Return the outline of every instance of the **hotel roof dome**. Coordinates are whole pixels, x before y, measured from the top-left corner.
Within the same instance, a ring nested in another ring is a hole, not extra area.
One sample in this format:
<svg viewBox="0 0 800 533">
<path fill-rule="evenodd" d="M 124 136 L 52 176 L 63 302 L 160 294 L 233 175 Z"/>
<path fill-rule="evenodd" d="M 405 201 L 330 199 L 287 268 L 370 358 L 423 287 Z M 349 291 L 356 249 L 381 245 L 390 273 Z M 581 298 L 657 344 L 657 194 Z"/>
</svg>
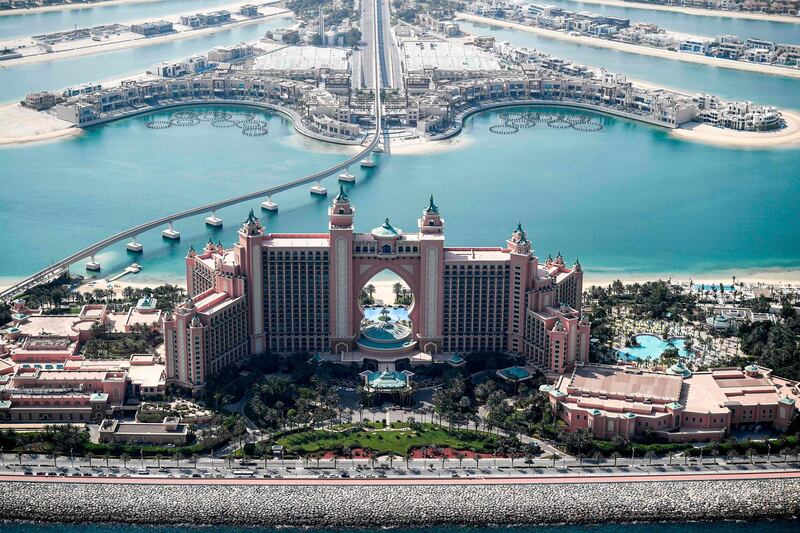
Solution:
<svg viewBox="0 0 800 533">
<path fill-rule="evenodd" d="M 371 233 L 374 237 L 379 238 L 399 238 L 402 234 L 402 230 L 398 228 L 393 227 L 390 223 L 388 218 L 386 218 L 384 224 L 371 230 Z"/>
</svg>

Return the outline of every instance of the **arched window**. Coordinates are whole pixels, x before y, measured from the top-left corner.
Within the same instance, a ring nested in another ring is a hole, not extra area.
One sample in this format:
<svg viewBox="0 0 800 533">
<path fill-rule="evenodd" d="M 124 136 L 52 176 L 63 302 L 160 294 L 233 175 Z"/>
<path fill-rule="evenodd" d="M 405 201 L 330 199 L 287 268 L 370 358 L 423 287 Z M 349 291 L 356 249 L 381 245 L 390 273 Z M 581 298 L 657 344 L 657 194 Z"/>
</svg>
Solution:
<svg viewBox="0 0 800 533">
<path fill-rule="evenodd" d="M 386 244 L 382 246 L 381 252 L 385 254 L 390 254 L 391 252 L 391 246 L 388 244 Z"/>
</svg>

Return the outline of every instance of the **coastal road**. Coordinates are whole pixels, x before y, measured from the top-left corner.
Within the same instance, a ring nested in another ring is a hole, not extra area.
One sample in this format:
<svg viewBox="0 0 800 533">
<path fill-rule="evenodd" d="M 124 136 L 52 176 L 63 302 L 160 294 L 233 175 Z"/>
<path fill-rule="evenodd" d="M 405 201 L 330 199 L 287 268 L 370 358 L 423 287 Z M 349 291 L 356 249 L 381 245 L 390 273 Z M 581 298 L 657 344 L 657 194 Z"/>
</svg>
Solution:
<svg viewBox="0 0 800 533">
<path fill-rule="evenodd" d="M 783 471 L 779 472 L 712 473 L 608 475 L 582 475 L 499 477 L 405 479 L 401 478 L 381 479 L 281 479 L 231 478 L 217 479 L 187 478 L 183 479 L 150 477 L 146 476 L 117 478 L 53 477 L 9 475 L 0 475 L 0 482 L 122 484 L 207 485 L 275 485 L 279 486 L 328 485 L 362 486 L 387 485 L 515 485 L 548 484 L 592 484 L 679 481 L 708 481 L 778 479 L 800 479 L 800 471 Z"/>
</svg>

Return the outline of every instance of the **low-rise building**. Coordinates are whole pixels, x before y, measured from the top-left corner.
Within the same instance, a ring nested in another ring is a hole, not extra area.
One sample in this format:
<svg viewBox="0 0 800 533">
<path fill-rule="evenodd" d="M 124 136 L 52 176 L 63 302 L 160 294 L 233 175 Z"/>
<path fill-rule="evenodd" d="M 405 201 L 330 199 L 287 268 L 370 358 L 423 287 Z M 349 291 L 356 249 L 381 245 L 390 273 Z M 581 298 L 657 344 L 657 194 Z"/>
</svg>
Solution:
<svg viewBox="0 0 800 533">
<path fill-rule="evenodd" d="M 130 30 L 131 32 L 143 35 L 147 37 L 166 34 L 174 31 L 172 22 L 164 20 L 159 20 L 157 21 L 140 23 L 131 25 Z"/>
<path fill-rule="evenodd" d="M 40 111 L 52 108 L 56 105 L 56 95 L 50 92 L 44 91 L 33 93 L 27 95 L 24 101 L 24 105 L 29 108 Z"/>
<path fill-rule="evenodd" d="M 742 369 L 724 368 L 692 373 L 679 362 L 663 372 L 649 372 L 634 368 L 597 365 L 577 366 L 571 375 L 563 375 L 552 385 L 543 385 L 542 390 L 548 394 L 552 408 L 567 425 L 568 431 L 586 428 L 597 438 L 606 439 L 619 435 L 631 438 L 651 433 L 671 442 L 718 440 L 730 435 L 731 430 L 760 426 L 786 432 L 794 416 L 798 397 L 797 384 L 772 376 L 771 370 L 753 365 Z"/>
<path fill-rule="evenodd" d="M 189 429 L 187 425 L 181 423 L 177 417 L 165 417 L 162 423 L 147 423 L 120 421 L 111 419 L 103 420 L 98 430 L 100 443 L 163 445 L 167 444 L 178 445 L 184 444 L 188 441 Z"/>
</svg>

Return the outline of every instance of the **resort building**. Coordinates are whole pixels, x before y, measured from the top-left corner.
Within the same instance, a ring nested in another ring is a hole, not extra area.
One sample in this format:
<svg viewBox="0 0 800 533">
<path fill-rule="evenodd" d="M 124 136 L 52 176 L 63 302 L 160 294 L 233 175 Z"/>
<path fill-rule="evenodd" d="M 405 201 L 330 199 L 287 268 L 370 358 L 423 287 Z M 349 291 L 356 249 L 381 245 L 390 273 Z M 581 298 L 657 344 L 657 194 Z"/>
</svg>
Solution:
<svg viewBox="0 0 800 533">
<path fill-rule="evenodd" d="M 587 427 L 596 438 L 607 439 L 619 434 L 631 438 L 650 432 L 671 442 L 718 440 L 729 436 L 731 430 L 751 428 L 757 425 L 785 432 L 793 419 L 797 400 L 800 395 L 796 383 L 772 376 L 771 370 L 752 364 L 743 369 L 723 368 L 693 373 L 679 362 L 664 372 L 647 372 L 637 368 L 594 365 L 576 366 L 572 373 L 563 375 L 552 385 L 544 385 L 540 389 L 548 393 L 551 405 L 559 418 L 567 424 L 568 432 Z"/>
<path fill-rule="evenodd" d="M 541 264 L 520 224 L 503 247 L 445 247 L 445 223 L 432 197 L 418 220 L 416 231 L 407 234 L 387 220 L 366 234 L 354 231 L 355 209 L 342 189 L 329 207 L 329 232 L 313 234 L 268 234 L 252 212 L 239 232 L 239 241 L 230 251 L 210 243 L 200 255 L 192 249 L 187 257 L 187 284 L 191 299 L 163 321 L 167 351 L 167 374 L 172 382 L 198 390 L 210 374 L 251 354 L 314 352 L 333 362 L 360 364 L 367 369 L 393 371 L 446 359 L 455 352 L 509 352 L 523 355 L 539 368 L 560 372 L 588 360 L 589 324 L 579 316 L 583 274 L 580 263 L 568 268 L 560 255 Z M 387 269 L 402 279 L 413 295 L 407 321 L 366 320 L 358 295 L 373 276 Z M 225 346 L 218 338 L 209 309 L 216 315 L 226 312 Z"/>
<path fill-rule="evenodd" d="M 204 385 L 207 377 L 224 367 L 238 363 L 250 355 L 249 348 L 247 313 L 248 304 L 245 295 L 245 278 L 240 274 L 239 261 L 235 251 L 226 251 L 220 246 L 209 242 L 200 255 L 191 249 L 187 258 L 187 286 L 189 297 L 186 302 L 164 317 L 161 326 L 164 335 L 166 372 L 169 382 L 198 392 Z"/>
</svg>

